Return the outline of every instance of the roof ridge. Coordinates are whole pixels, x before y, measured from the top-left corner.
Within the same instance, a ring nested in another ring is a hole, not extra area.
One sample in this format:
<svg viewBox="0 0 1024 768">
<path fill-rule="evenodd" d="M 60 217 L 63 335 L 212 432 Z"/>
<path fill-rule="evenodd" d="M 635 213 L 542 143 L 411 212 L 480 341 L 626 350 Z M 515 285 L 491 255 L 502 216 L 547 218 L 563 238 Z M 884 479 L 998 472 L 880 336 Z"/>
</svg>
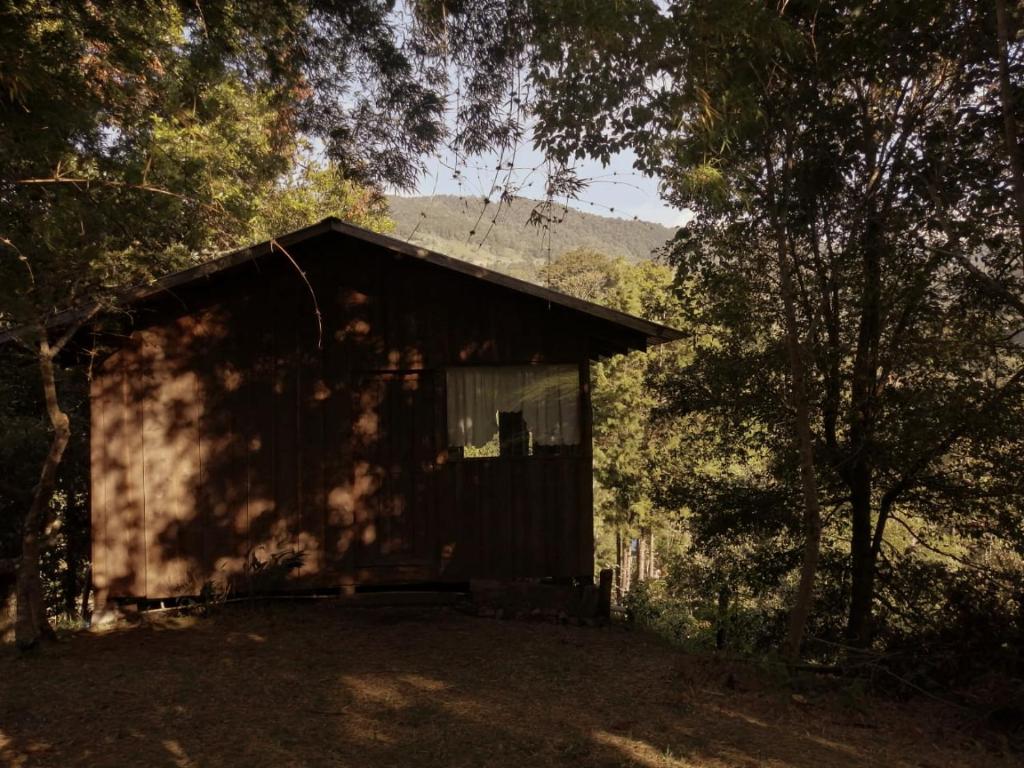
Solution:
<svg viewBox="0 0 1024 768">
<path fill-rule="evenodd" d="M 523 280 L 350 223 L 336 216 L 328 216 L 318 222 L 271 239 L 234 250 L 209 261 L 124 289 L 116 301 L 121 304 L 133 304 L 165 291 L 203 279 L 278 251 L 287 254 L 287 247 L 332 232 L 374 244 L 404 256 L 418 259 L 437 266 L 538 298 L 644 334 L 648 346 L 681 338 L 685 335 L 676 329 Z M 94 313 L 98 304 L 94 302 L 57 312 L 47 323 L 48 327 L 58 327 Z M 19 337 L 26 327 L 20 326 L 0 333 L 0 345 Z"/>
</svg>

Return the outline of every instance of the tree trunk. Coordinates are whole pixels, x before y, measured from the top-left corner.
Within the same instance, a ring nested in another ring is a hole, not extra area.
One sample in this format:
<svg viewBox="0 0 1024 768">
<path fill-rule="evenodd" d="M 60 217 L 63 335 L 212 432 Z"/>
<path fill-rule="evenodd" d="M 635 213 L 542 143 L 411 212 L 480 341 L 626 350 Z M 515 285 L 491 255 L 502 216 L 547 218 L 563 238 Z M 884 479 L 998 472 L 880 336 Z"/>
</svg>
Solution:
<svg viewBox="0 0 1024 768">
<path fill-rule="evenodd" d="M 17 561 L 12 559 L 0 559 L 0 644 L 14 641 L 14 622 L 16 613 L 15 582 L 17 570 Z"/>
<path fill-rule="evenodd" d="M 620 575 L 620 584 L 624 596 L 629 592 L 632 584 L 632 556 L 631 539 L 628 534 L 622 537 L 622 565 Z"/>
<path fill-rule="evenodd" d="M 804 542 L 798 587 L 790 612 L 786 639 L 783 651 L 786 658 L 792 662 L 798 659 L 814 596 L 814 587 L 820 552 L 821 533 L 822 529 L 818 493 L 813 441 L 810 423 L 810 408 L 806 386 L 806 374 L 796 313 L 796 297 L 782 211 L 776 196 L 775 175 L 770 155 L 766 154 L 766 168 L 776 241 L 777 260 L 784 315 L 785 340 L 790 370 L 790 399 L 794 414 L 794 428 L 799 457 L 799 465 L 803 508 L 802 525 Z"/>
<path fill-rule="evenodd" d="M 92 565 L 88 565 L 83 579 L 82 590 L 80 598 L 80 615 L 85 626 L 90 626 L 92 615 L 90 605 L 90 601 L 92 582 Z"/>
<path fill-rule="evenodd" d="M 875 554 L 873 550 L 872 509 L 873 474 L 872 459 L 875 422 L 875 402 L 878 389 L 879 349 L 881 334 L 881 260 L 885 244 L 873 198 L 868 203 L 862 247 L 863 276 L 857 344 L 852 371 L 849 428 L 849 450 L 845 479 L 850 491 L 851 513 L 851 599 L 847 630 L 847 640 L 856 647 L 865 647 L 871 642 L 871 616 L 874 593 Z"/>
<path fill-rule="evenodd" d="M 647 528 L 647 579 L 653 579 L 655 574 L 655 542 L 653 528 Z"/>
<path fill-rule="evenodd" d="M 616 563 L 615 600 L 617 604 L 621 604 L 624 595 L 622 579 L 623 575 L 623 565 L 624 561 L 623 552 L 623 539 L 621 530 L 617 529 L 615 535 Z"/>
<path fill-rule="evenodd" d="M 850 472 L 851 530 L 851 598 L 847 629 L 847 640 L 852 646 L 866 648 L 871 642 L 872 607 L 874 594 L 875 554 L 872 549 L 872 511 L 871 494 L 872 484 L 871 469 L 866 461 L 858 460 Z"/>
<path fill-rule="evenodd" d="M 1009 69 L 1009 25 L 1005 0 L 995 0 L 995 5 L 997 28 L 997 45 L 1000 99 L 1003 116 L 1005 146 L 1010 164 L 1019 236 L 1024 247 L 1024 161 L 1021 156 L 1017 126 L 1015 116 L 1015 107 Z"/>
<path fill-rule="evenodd" d="M 726 623 L 731 595 L 731 591 L 727 585 L 721 585 L 718 595 L 716 621 L 717 625 L 716 634 L 716 649 L 721 650 L 725 649 L 727 642 L 727 636 Z"/>
<path fill-rule="evenodd" d="M 15 627 L 16 645 L 23 650 L 33 648 L 43 639 L 50 639 L 54 634 L 46 615 L 40 569 L 42 538 L 50 513 L 50 502 L 56 486 L 58 469 L 70 438 L 70 421 L 59 405 L 54 367 L 54 358 L 59 348 L 51 348 L 45 329 L 40 329 L 37 356 L 47 413 L 53 432 L 50 446 L 23 527 L 21 553 L 17 578 L 17 613 Z"/>
<path fill-rule="evenodd" d="M 790 359 L 792 398 L 798 443 L 803 507 L 803 527 L 804 543 L 798 588 L 790 614 L 784 653 L 787 659 L 794 661 L 798 659 L 813 601 L 814 586 L 820 553 L 820 544 L 822 532 L 816 473 L 803 359 L 800 347 L 795 311 L 794 291 L 789 261 L 782 250 L 779 256 L 786 318 L 788 355 Z"/>
<path fill-rule="evenodd" d="M 69 620 L 73 619 L 78 611 L 78 600 L 80 593 L 77 576 L 79 565 L 78 552 L 70 535 L 64 535 L 65 555 L 66 568 L 62 585 L 63 591 L 64 613 Z"/>
<path fill-rule="evenodd" d="M 636 577 L 637 583 L 648 580 L 648 566 L 649 555 L 647 547 L 646 527 L 641 527 L 638 542 Z"/>
</svg>

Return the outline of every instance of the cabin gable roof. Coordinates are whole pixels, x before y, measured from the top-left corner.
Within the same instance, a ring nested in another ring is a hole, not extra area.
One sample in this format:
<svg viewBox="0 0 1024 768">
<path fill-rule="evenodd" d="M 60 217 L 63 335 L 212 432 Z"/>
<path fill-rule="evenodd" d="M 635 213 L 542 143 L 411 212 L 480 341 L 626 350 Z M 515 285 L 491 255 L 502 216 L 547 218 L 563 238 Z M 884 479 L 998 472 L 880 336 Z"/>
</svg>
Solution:
<svg viewBox="0 0 1024 768">
<path fill-rule="evenodd" d="M 683 334 L 678 330 L 593 303 L 412 244 L 396 238 L 371 231 L 332 216 L 317 223 L 270 240 L 240 249 L 194 267 L 167 275 L 152 282 L 127 289 L 120 298 L 121 305 L 132 305 L 201 282 L 258 259 L 274 256 L 291 259 L 289 249 L 317 238 L 334 235 L 361 241 L 381 248 L 403 257 L 408 257 L 439 268 L 538 299 L 615 327 L 637 342 L 626 344 L 628 348 L 645 349 L 651 346 L 682 338 Z M 93 308 L 86 306 L 58 312 L 51 320 L 51 325 L 60 326 L 92 314 Z M 0 334 L 0 345 L 16 337 L 18 328 Z"/>
</svg>

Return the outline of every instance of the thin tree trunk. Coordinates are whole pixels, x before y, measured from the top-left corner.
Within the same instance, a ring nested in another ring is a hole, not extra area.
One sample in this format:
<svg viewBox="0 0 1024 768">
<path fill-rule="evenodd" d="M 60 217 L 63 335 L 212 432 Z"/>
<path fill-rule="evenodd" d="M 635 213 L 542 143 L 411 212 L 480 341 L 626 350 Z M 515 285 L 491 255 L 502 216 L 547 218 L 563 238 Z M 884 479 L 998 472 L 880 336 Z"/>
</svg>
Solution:
<svg viewBox="0 0 1024 768">
<path fill-rule="evenodd" d="M 17 570 L 17 561 L 13 559 L 0 559 L 0 643 L 5 643 L 13 640 L 13 630 L 16 611 L 16 586 L 15 582 Z"/>
<path fill-rule="evenodd" d="M 717 624 L 716 635 L 716 649 L 721 650 L 725 649 L 728 640 L 727 636 L 726 623 L 731 595 L 731 591 L 728 585 L 722 585 L 719 590 L 718 596 L 716 620 Z"/>
<path fill-rule="evenodd" d="M 1021 155 L 1017 126 L 1015 116 L 1015 108 L 1009 68 L 1009 25 L 1005 0 L 995 0 L 995 5 L 997 28 L 997 44 L 1000 100 L 1003 117 L 1005 146 L 1010 164 L 1019 234 L 1022 246 L 1024 248 L 1024 162 Z"/>
<path fill-rule="evenodd" d="M 40 568 L 42 537 L 49 516 L 51 499 L 56 486 L 58 469 L 70 438 L 70 420 L 59 404 L 54 366 L 54 358 L 62 345 L 51 347 L 46 330 L 40 329 L 37 357 L 47 413 L 53 432 L 49 449 L 23 527 L 21 553 L 17 578 L 17 612 L 15 628 L 16 645 L 23 650 L 33 648 L 43 639 L 51 638 L 54 634 L 46 616 Z"/>
<path fill-rule="evenodd" d="M 653 528 L 648 528 L 648 544 L 647 548 L 648 554 L 648 579 L 653 579 L 655 575 L 655 541 Z"/>
<path fill-rule="evenodd" d="M 622 560 L 621 583 L 622 590 L 624 595 L 630 591 L 632 584 L 632 558 L 631 539 L 628 533 L 623 537 Z"/>
<path fill-rule="evenodd" d="M 636 575 L 636 579 L 638 583 L 648 580 L 648 559 L 646 528 L 641 527 L 638 539 L 638 545 Z"/>
<path fill-rule="evenodd" d="M 616 575 L 615 598 L 617 604 L 621 604 L 624 595 L 623 584 L 623 566 L 624 562 L 623 551 L 623 539 L 621 529 L 617 529 L 615 535 L 616 559 Z"/>
<path fill-rule="evenodd" d="M 803 360 L 800 348 L 795 312 L 793 287 L 789 261 L 784 251 L 780 251 L 779 257 L 786 317 L 788 355 L 790 359 L 792 396 L 799 453 L 801 485 L 804 510 L 803 519 L 804 544 L 798 588 L 790 614 L 785 649 L 785 657 L 793 662 L 798 659 L 813 601 L 822 530 L 815 464 Z"/>
<path fill-rule="evenodd" d="M 785 338 L 791 378 L 790 399 L 794 414 L 795 435 L 798 449 L 803 511 L 803 527 L 804 542 L 799 583 L 791 610 L 783 653 L 791 662 L 798 659 L 814 596 L 814 587 L 820 553 L 821 523 L 813 442 L 810 424 L 810 408 L 807 394 L 805 365 L 801 348 L 796 312 L 796 300 L 791 261 L 788 249 L 781 207 L 776 197 L 775 174 L 770 155 L 766 152 L 765 157 L 769 199 L 772 212 L 776 239 L 777 261 L 784 314 Z"/>
<path fill-rule="evenodd" d="M 87 627 L 91 622 L 91 615 L 90 600 L 92 584 L 92 567 L 91 564 L 87 566 L 82 586 L 82 590 L 80 600 L 80 613 L 83 622 Z"/>
<path fill-rule="evenodd" d="M 79 593 L 77 573 L 79 568 L 78 552 L 71 535 L 64 535 L 66 569 L 62 585 L 63 589 L 64 613 L 69 620 L 73 619 L 77 613 Z"/>
</svg>

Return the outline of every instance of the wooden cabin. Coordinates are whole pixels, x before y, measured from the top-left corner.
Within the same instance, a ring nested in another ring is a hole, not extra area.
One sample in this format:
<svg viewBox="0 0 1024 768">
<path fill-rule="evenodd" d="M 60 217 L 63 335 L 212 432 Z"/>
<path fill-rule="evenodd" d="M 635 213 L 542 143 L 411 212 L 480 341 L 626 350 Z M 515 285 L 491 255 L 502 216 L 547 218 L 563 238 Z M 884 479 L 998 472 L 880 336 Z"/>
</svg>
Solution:
<svg viewBox="0 0 1024 768">
<path fill-rule="evenodd" d="M 589 361 L 677 338 L 677 332 L 328 218 L 317 225 L 171 276 L 131 293 L 131 328 L 101 338 L 107 351 L 94 364 L 91 392 L 92 560 L 97 600 L 160 599 L 197 594 L 210 588 L 244 591 L 277 564 L 295 565 L 275 589 L 347 591 L 376 585 L 459 584 L 473 579 L 593 578 L 592 454 Z"/>
</svg>

